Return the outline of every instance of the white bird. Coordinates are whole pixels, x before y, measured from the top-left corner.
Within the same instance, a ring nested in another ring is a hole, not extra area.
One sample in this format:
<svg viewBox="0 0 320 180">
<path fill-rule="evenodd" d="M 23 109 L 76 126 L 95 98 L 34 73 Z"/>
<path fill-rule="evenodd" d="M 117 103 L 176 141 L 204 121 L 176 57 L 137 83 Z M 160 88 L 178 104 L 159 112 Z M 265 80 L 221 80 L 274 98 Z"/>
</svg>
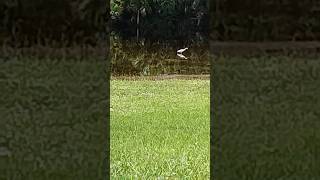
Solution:
<svg viewBox="0 0 320 180">
<path fill-rule="evenodd" d="M 181 53 L 180 54 L 187 50 L 189 48 L 183 48 L 185 49 L 181 49 L 177 50 L 177 53 Z"/>
<path fill-rule="evenodd" d="M 183 48 L 185 49 L 181 49 L 177 50 L 177 56 L 178 56 L 183 59 L 187 59 L 182 53 L 188 49 L 189 48 Z"/>
</svg>

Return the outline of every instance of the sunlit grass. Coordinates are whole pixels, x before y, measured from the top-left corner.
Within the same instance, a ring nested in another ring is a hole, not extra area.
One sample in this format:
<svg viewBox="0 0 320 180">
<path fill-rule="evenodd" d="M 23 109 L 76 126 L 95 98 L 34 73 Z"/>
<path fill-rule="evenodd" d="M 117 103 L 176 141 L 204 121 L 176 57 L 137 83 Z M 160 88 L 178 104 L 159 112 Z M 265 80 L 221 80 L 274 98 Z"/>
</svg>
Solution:
<svg viewBox="0 0 320 180">
<path fill-rule="evenodd" d="M 153 81 L 144 80 L 136 81 L 113 80 L 111 83 L 111 171 L 112 179 L 131 178 L 135 177 L 140 179 L 159 178 L 209 179 L 209 127 L 210 119 L 209 110 L 210 106 L 209 95 L 209 80 L 175 80 Z"/>
</svg>

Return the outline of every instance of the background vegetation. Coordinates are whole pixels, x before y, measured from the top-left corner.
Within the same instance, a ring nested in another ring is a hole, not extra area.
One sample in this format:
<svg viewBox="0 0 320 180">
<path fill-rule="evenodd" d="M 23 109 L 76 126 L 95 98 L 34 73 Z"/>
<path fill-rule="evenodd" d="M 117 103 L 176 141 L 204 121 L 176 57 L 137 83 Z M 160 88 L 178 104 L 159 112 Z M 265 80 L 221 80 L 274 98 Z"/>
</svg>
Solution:
<svg viewBox="0 0 320 180">
<path fill-rule="evenodd" d="M 210 5 L 210 24 L 211 28 L 210 33 L 211 38 L 218 40 L 256 41 L 277 41 L 300 40 L 320 40 L 320 2 L 311 0 L 300 1 L 298 0 L 284 0 L 280 1 L 274 0 L 245 0 L 241 1 L 223 0 L 214 0 Z"/>
<path fill-rule="evenodd" d="M 124 37 L 136 37 L 139 28 L 139 36 L 155 40 L 164 39 L 182 39 L 190 36 L 196 32 L 209 32 L 208 27 L 209 22 L 211 26 L 210 34 L 213 39 L 224 40 L 261 41 L 268 40 L 319 40 L 320 34 L 320 2 L 310 0 L 303 1 L 295 0 L 285 0 L 281 1 L 267 0 L 247 0 L 243 1 L 219 0 L 208 1 L 204 0 L 184 0 L 180 1 L 170 0 L 111 0 L 110 5 L 107 1 L 101 0 L 68 1 L 58 0 L 36 0 L 32 1 L 10 0 L 2 0 L 0 4 L 0 41 L 16 46 L 27 46 L 34 43 L 46 44 L 50 42 L 63 43 L 70 46 L 74 43 L 86 43 L 94 45 L 105 36 L 109 28 L 106 23 L 112 18 L 112 30 Z M 207 12 L 210 6 L 210 13 Z"/>
<path fill-rule="evenodd" d="M 203 0 L 182 0 L 184 1 L 169 0 L 111 0 L 111 14 L 113 29 L 121 35 L 121 36 L 126 38 L 138 35 L 151 40 L 176 40 L 187 39 L 193 36 L 195 32 L 202 32 L 208 31 L 208 5 L 209 1 Z"/>
<path fill-rule="evenodd" d="M 104 0 L 91 0 L 75 1 L 53 0 L 35 0 L 31 1 L 11 0 L 4 0 L 0 2 L 0 42 L 17 47 L 22 46 L 26 47 L 34 44 L 62 46 L 70 46 L 75 43 L 85 43 L 93 45 L 102 40 L 106 33 L 109 8 L 109 3 Z"/>
</svg>

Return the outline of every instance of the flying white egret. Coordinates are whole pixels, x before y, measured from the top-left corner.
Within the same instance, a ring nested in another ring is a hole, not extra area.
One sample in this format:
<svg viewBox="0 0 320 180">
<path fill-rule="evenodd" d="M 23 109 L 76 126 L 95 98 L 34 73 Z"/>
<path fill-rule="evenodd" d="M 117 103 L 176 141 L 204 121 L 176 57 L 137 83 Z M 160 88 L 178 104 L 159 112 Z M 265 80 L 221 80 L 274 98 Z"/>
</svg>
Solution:
<svg viewBox="0 0 320 180">
<path fill-rule="evenodd" d="M 182 53 L 188 49 L 189 48 L 185 48 L 177 50 L 177 56 L 178 56 L 183 59 L 187 59 Z"/>
</svg>

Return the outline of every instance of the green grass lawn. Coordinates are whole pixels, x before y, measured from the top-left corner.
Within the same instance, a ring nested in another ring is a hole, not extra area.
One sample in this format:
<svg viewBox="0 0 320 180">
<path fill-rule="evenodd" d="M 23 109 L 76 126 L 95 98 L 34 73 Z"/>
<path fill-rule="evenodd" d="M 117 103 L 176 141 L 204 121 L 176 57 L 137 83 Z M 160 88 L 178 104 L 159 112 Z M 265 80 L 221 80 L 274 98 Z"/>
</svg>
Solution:
<svg viewBox="0 0 320 180">
<path fill-rule="evenodd" d="M 315 58 L 276 56 L 254 58 L 242 58 L 236 57 L 226 58 L 222 57 L 214 60 L 211 74 L 214 78 L 212 88 L 214 99 L 212 109 L 213 113 L 212 132 L 212 149 L 214 168 L 213 173 L 217 179 L 262 180 L 320 180 L 320 174 L 320 112 L 320 58 Z"/>
<path fill-rule="evenodd" d="M 91 59 L 84 61 L 69 59 L 63 60 L 53 59 L 11 58 L 7 61 L 0 58 L 0 148 L 4 147 L 10 150 L 11 156 L 0 155 L 0 179 L 51 180 L 78 179 L 76 180 L 102 179 L 101 166 L 103 162 L 102 154 L 107 152 L 101 150 L 106 148 L 106 107 L 108 95 L 105 68 L 105 61 Z"/>
<path fill-rule="evenodd" d="M 140 80 L 135 81 L 121 80 L 111 80 L 111 179 L 135 178 L 144 179 L 154 178 L 166 179 L 164 178 L 195 179 L 209 179 L 210 149 L 209 150 L 210 114 L 209 85 L 209 80 L 164 80 L 160 81 Z"/>
</svg>

